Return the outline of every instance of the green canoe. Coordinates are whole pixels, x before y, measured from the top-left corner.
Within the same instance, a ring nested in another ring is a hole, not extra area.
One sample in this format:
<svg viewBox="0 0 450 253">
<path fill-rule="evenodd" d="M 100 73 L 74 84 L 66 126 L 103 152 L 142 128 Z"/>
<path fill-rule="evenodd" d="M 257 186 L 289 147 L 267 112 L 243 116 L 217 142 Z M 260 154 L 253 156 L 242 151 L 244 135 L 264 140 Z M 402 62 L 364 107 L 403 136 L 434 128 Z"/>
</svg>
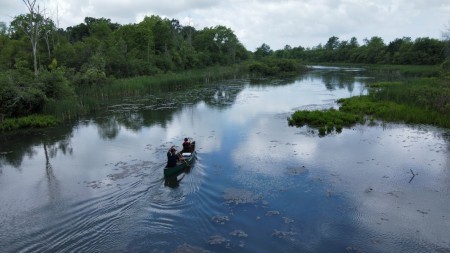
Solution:
<svg viewBox="0 0 450 253">
<path fill-rule="evenodd" d="M 167 167 L 167 165 L 164 169 L 164 177 L 170 177 L 172 176 L 180 173 L 186 169 L 191 167 L 191 166 L 195 160 L 196 156 L 195 146 L 195 142 L 194 140 L 191 144 L 191 152 L 184 152 L 180 153 L 180 156 L 183 156 L 184 160 L 178 161 L 176 166 L 172 167 Z"/>
</svg>

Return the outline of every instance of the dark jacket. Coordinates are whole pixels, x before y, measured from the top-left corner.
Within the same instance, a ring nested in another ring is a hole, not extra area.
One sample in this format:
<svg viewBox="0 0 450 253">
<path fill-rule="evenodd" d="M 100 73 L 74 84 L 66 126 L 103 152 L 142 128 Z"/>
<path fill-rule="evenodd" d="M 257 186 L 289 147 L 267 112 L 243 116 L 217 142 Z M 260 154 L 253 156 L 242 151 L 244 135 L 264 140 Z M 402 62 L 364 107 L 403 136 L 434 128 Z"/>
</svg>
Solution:
<svg viewBox="0 0 450 253">
<path fill-rule="evenodd" d="M 173 153 L 169 151 L 167 153 L 167 167 L 175 167 L 177 164 L 178 159 L 179 161 L 179 156 L 174 151 Z"/>
<path fill-rule="evenodd" d="M 182 152 L 191 152 L 191 143 L 188 141 L 184 141 L 182 145 L 183 145 L 183 149 Z"/>
</svg>

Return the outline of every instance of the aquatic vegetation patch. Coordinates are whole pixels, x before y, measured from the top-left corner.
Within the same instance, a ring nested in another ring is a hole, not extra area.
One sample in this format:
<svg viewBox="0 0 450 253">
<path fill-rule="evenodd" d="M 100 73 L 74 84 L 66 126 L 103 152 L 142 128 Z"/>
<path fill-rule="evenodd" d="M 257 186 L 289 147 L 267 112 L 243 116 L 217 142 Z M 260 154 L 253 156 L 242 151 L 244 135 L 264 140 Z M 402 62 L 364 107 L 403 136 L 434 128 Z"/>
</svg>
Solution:
<svg viewBox="0 0 450 253">
<path fill-rule="evenodd" d="M 198 247 L 193 246 L 188 244 L 182 244 L 177 247 L 173 253 L 212 253 L 211 251 Z"/>
<path fill-rule="evenodd" d="M 291 176 L 303 174 L 308 172 L 308 169 L 305 168 L 305 166 L 300 166 L 298 167 L 288 167 L 286 170 L 286 174 L 289 175 L 293 175 Z"/>
<path fill-rule="evenodd" d="M 248 237 L 248 234 L 241 230 L 235 230 L 231 232 L 230 231 L 230 235 L 238 237 L 244 238 Z"/>
<path fill-rule="evenodd" d="M 282 217 L 282 219 L 283 219 L 285 224 L 289 224 L 294 222 L 294 220 L 290 218 L 286 217 Z"/>
<path fill-rule="evenodd" d="M 230 220 L 228 216 L 214 216 L 210 219 L 213 221 L 219 224 L 223 224 L 222 225 L 229 221 Z"/>
<path fill-rule="evenodd" d="M 229 246 L 229 240 L 228 240 L 222 236 L 218 235 L 212 235 L 214 236 L 210 236 L 208 242 L 211 245 L 219 245 L 226 244 L 224 245 Z"/>
<path fill-rule="evenodd" d="M 26 128 L 41 128 L 54 126 L 58 124 L 59 122 L 54 116 L 48 115 L 32 115 L 28 116 L 19 118 L 10 118 L 3 120 L 0 124 L 0 132 L 16 130 Z"/>
<path fill-rule="evenodd" d="M 143 178 L 147 175 L 147 170 L 155 165 L 155 163 L 151 161 L 141 161 L 137 163 L 133 164 L 129 164 L 126 162 L 120 161 L 114 164 L 113 163 L 105 164 L 105 166 L 110 167 L 115 167 L 116 173 L 111 173 L 106 176 L 106 178 L 90 181 L 84 181 L 83 183 L 88 187 L 94 189 L 105 187 L 110 187 L 115 185 L 119 185 L 117 181 L 124 180 L 128 178 L 134 178 L 138 177 Z"/>
<path fill-rule="evenodd" d="M 283 238 L 290 238 L 296 235 L 298 233 L 291 231 L 284 231 L 274 230 L 273 234 L 272 232 L 272 237 Z"/>
<path fill-rule="evenodd" d="M 346 252 L 349 253 L 359 253 L 366 252 L 361 249 L 357 247 L 353 247 L 349 246 L 347 247 L 346 248 Z"/>
<path fill-rule="evenodd" d="M 280 212 L 275 210 L 271 210 L 273 211 L 268 211 L 266 212 L 266 216 L 276 216 L 280 215 Z"/>
<path fill-rule="evenodd" d="M 234 205 L 243 204 L 253 204 L 260 200 L 261 196 L 253 194 L 253 193 L 247 190 L 241 189 L 229 188 L 231 189 L 226 189 L 224 194 L 223 197 L 225 200 L 227 204 L 236 204 Z"/>
<path fill-rule="evenodd" d="M 301 127 L 305 125 L 308 125 L 319 130 L 319 135 L 322 136 L 331 133 L 335 131 L 339 133 L 342 131 L 343 127 L 348 127 L 353 125 L 357 123 L 364 123 L 364 117 L 357 114 L 345 112 L 331 108 L 327 110 L 317 110 L 313 111 L 301 110 L 295 112 L 288 118 L 288 122 L 290 126 L 294 126 Z"/>
</svg>

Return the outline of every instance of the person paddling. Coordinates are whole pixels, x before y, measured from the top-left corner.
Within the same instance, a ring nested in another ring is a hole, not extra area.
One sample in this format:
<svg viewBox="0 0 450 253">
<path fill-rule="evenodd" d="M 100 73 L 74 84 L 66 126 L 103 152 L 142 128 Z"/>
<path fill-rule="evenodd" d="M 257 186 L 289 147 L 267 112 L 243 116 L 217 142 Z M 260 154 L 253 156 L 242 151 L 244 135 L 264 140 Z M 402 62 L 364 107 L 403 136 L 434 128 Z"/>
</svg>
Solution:
<svg viewBox="0 0 450 253">
<path fill-rule="evenodd" d="M 188 138 L 184 138 L 184 141 L 182 145 L 183 147 L 183 149 L 181 153 L 186 152 L 191 152 L 191 144 Z"/>
<path fill-rule="evenodd" d="M 178 161 L 180 160 L 180 156 L 176 154 L 176 150 L 174 146 L 173 145 L 167 153 L 167 163 L 166 167 L 174 167 L 176 166 Z"/>
</svg>

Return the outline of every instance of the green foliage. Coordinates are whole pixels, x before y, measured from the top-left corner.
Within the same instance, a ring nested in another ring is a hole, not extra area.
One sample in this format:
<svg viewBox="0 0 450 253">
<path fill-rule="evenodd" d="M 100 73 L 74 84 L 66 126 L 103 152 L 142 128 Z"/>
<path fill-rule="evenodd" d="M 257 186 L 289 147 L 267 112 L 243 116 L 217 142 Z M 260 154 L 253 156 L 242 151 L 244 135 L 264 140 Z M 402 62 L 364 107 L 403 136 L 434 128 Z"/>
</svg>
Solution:
<svg viewBox="0 0 450 253">
<path fill-rule="evenodd" d="M 270 46 L 264 43 L 259 47 L 258 47 L 254 53 L 256 59 L 262 59 L 266 57 L 271 56 L 273 54 L 273 50 L 271 50 Z"/>
<path fill-rule="evenodd" d="M 47 115 L 31 115 L 25 117 L 10 119 L 6 119 L 2 122 L 0 122 L 0 132 L 10 131 L 25 128 L 38 128 L 45 127 L 54 126 L 58 123 L 57 119 L 53 116 Z"/>
<path fill-rule="evenodd" d="M 446 79 L 450 79 L 450 57 L 448 58 L 442 63 L 441 68 L 442 72 L 442 76 L 446 78 Z"/>
<path fill-rule="evenodd" d="M 33 85 L 34 80 L 29 76 L 33 76 L 31 71 L 27 70 L 12 70 L 4 73 L 0 74 L 0 114 L 4 115 L 8 117 L 13 116 L 21 116 L 40 112 L 42 109 L 47 99 L 43 91 Z"/>
<path fill-rule="evenodd" d="M 343 126 L 349 127 L 357 123 L 364 123 L 364 118 L 359 115 L 340 111 L 332 108 L 327 110 L 305 111 L 296 111 L 288 118 L 288 122 L 290 126 L 294 126 L 301 127 L 307 125 L 313 128 L 317 128 L 319 131 L 319 135 L 323 136 L 323 135 L 331 133 L 336 129 L 338 133 L 342 131 Z"/>
<path fill-rule="evenodd" d="M 37 77 L 37 81 L 41 90 L 43 91 L 47 98 L 58 99 L 66 99 L 74 97 L 75 93 L 73 89 L 70 85 L 69 82 L 65 76 L 65 73 L 63 69 L 55 69 L 51 71 L 41 71 L 39 76 Z"/>
</svg>

